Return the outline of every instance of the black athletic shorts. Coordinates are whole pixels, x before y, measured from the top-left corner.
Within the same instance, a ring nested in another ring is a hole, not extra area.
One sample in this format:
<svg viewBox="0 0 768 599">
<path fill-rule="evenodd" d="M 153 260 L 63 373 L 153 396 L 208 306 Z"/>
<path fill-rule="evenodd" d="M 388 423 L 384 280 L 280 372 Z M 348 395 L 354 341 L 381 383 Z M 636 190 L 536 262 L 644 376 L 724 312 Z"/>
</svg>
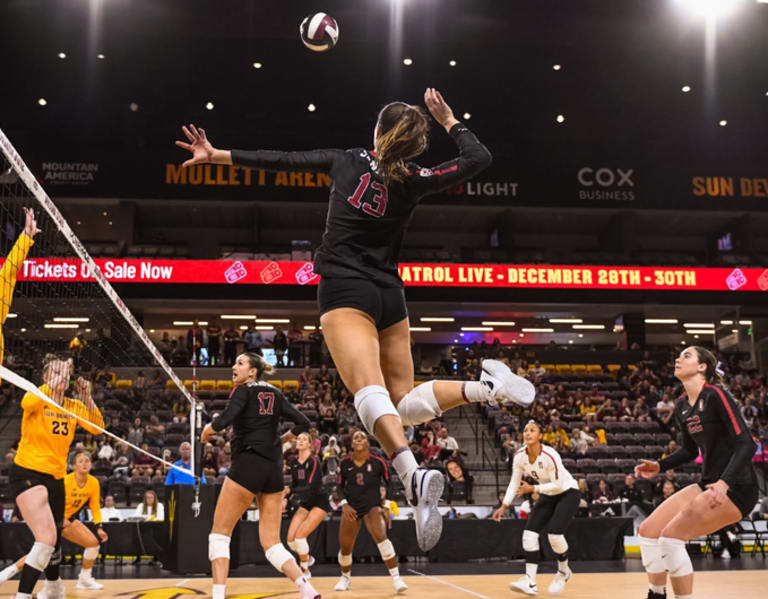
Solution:
<svg viewBox="0 0 768 599">
<path fill-rule="evenodd" d="M 350 503 L 349 504 L 355 511 L 357 515 L 358 519 L 361 519 L 374 508 L 380 508 L 382 507 L 380 503 L 372 504 L 364 504 L 358 505 Z"/>
<path fill-rule="evenodd" d="M 276 461 L 270 460 L 261 455 L 246 448 L 237 453 L 226 476 L 254 494 L 265 493 L 274 493 L 282 491 L 284 487 L 282 467 L 282 460 Z"/>
<path fill-rule="evenodd" d="M 371 316 L 375 323 L 378 330 L 383 330 L 406 318 L 408 314 L 405 300 L 404 289 L 400 287 L 391 287 L 379 286 L 374 282 L 366 279 L 344 278 L 322 278 L 319 283 L 317 295 L 320 315 L 335 309 L 344 307 L 357 309 Z"/>
<path fill-rule="evenodd" d="M 331 511 L 329 502 L 329 498 L 327 494 L 320 494 L 316 495 L 312 495 L 300 502 L 299 507 L 310 511 L 314 508 L 319 508 L 327 512 Z"/>
<path fill-rule="evenodd" d="M 11 496 L 15 499 L 22 493 L 31 488 L 42 485 L 48 490 L 48 503 L 52 512 L 57 527 L 63 527 L 65 507 L 65 490 L 64 479 L 56 479 L 52 475 L 21 467 L 14 462 L 9 471 L 8 483 Z"/>
<path fill-rule="evenodd" d="M 755 484 L 736 484 L 728 488 L 727 495 L 740 511 L 743 518 L 749 518 L 754 509 L 759 497 L 759 487 Z M 701 481 L 697 483 L 703 491 L 707 490 L 706 485 L 711 483 L 705 481 Z"/>
<path fill-rule="evenodd" d="M 564 534 L 570 523 L 578 511 L 580 496 L 578 490 L 570 489 L 557 495 L 548 495 L 542 494 L 532 509 L 531 513 L 525 524 L 525 529 L 540 533 L 545 529 L 551 534 Z"/>
</svg>

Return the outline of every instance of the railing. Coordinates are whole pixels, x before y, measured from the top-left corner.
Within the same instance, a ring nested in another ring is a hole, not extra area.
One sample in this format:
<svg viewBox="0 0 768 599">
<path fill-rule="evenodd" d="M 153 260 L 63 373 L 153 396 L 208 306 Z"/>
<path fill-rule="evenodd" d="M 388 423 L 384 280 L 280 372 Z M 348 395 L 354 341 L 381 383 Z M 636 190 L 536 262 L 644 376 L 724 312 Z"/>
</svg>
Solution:
<svg viewBox="0 0 768 599">
<path fill-rule="evenodd" d="M 470 406 L 459 406 L 459 412 L 462 420 L 468 423 L 475 437 L 475 454 L 481 456 L 481 470 L 493 469 L 495 481 L 496 495 L 500 491 L 499 480 L 499 474 L 500 464 L 498 452 L 494 446 L 490 437 L 481 428 L 482 424 L 479 413 L 477 409 L 477 404 L 470 404 Z"/>
</svg>

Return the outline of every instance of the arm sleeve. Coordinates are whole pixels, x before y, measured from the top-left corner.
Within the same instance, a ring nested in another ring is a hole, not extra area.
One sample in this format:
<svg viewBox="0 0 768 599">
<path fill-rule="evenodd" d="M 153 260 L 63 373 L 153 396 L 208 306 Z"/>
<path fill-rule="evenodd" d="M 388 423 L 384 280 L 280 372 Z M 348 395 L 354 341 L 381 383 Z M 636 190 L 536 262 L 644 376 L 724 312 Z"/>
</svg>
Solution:
<svg viewBox="0 0 768 599">
<path fill-rule="evenodd" d="M 232 394 L 225 410 L 211 422 L 212 427 L 215 432 L 219 432 L 231 425 L 245 408 L 248 400 L 248 393 L 245 386 L 239 385 Z"/>
<path fill-rule="evenodd" d="M 554 460 L 554 464 L 550 468 L 553 480 L 547 483 L 534 485 L 534 489 L 540 493 L 548 493 L 562 491 L 564 479 L 562 476 L 563 468 L 562 462 L 559 454 L 555 453 L 553 454 L 547 453 L 546 455 L 550 456 Z"/>
<path fill-rule="evenodd" d="M 739 409 L 730 393 L 713 385 L 711 399 L 716 405 L 718 414 L 723 422 L 730 438 L 734 441 L 733 451 L 730 459 L 720 478 L 730 486 L 734 484 L 739 471 L 746 466 L 750 465 L 757 447 L 753 440 Z"/>
<path fill-rule="evenodd" d="M 0 269 L 0 282 L 2 297 L 0 300 L 0 324 L 4 324 L 8 315 L 12 301 L 13 294 L 18 274 L 30 249 L 34 243 L 33 239 L 22 232 L 18 238 Z"/>
<path fill-rule="evenodd" d="M 102 524 L 102 519 L 100 505 L 100 489 L 97 481 L 94 485 L 94 489 L 90 496 L 89 501 L 89 507 L 92 514 L 93 522 L 98 525 Z"/>
<path fill-rule="evenodd" d="M 515 493 L 519 486 L 521 481 L 523 472 L 519 465 L 516 456 L 513 462 L 512 476 L 503 500 L 503 504 L 509 506 L 512 502 L 515 496 Z"/>
<path fill-rule="evenodd" d="M 285 170 L 318 172 L 329 173 L 335 164 L 344 154 L 344 150 L 332 149 L 320 149 L 308 151 L 288 152 L 265 150 L 248 151 L 238 150 L 231 150 L 232 161 L 235 165 L 261 169 L 270 171 Z"/>
<path fill-rule="evenodd" d="M 429 169 L 422 169 L 408 177 L 407 183 L 417 197 L 433 194 L 455 186 L 477 175 L 490 165 L 492 161 L 492 155 L 488 150 L 464 124 L 458 123 L 451 128 L 449 134 L 459 148 L 459 157 Z"/>
<path fill-rule="evenodd" d="M 698 453 L 698 447 L 689 433 L 685 422 L 680 416 L 678 409 L 676 407 L 675 412 L 675 417 L 678 427 L 681 431 L 679 440 L 680 446 L 674 453 L 660 460 L 659 461 L 660 472 L 678 467 L 691 461 L 697 457 Z"/>
<path fill-rule="evenodd" d="M 291 430 L 292 435 L 297 435 L 310 430 L 311 422 L 307 416 L 298 411 L 281 393 L 280 396 L 281 416 L 286 419 L 291 420 L 295 425 Z"/>
</svg>

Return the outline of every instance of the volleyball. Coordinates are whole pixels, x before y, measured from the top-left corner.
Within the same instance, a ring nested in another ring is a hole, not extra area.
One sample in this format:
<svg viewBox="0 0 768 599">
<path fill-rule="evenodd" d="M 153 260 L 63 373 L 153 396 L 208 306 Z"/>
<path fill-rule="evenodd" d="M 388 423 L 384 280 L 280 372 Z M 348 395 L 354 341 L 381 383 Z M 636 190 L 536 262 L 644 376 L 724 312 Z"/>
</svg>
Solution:
<svg viewBox="0 0 768 599">
<path fill-rule="evenodd" d="M 307 16 L 302 22 L 300 26 L 300 36 L 304 45 L 312 51 L 323 52 L 330 50 L 336 45 L 339 35 L 339 26 L 335 19 L 325 13 L 320 12 Z"/>
</svg>

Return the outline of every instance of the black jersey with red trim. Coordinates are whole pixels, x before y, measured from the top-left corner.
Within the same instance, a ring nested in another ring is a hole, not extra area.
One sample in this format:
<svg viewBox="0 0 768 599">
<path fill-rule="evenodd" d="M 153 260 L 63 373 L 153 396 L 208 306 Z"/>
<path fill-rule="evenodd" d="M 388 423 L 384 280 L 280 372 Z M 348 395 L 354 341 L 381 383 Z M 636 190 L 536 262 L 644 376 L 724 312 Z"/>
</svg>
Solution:
<svg viewBox="0 0 768 599">
<path fill-rule="evenodd" d="M 317 495 L 324 494 L 322 479 L 322 468 L 319 460 L 315 455 L 311 455 L 303 463 L 296 459 L 293 460 L 290 465 L 291 479 L 292 477 L 291 486 L 292 492 L 300 495 L 305 499 Z"/>
<path fill-rule="evenodd" d="M 490 165 L 492 158 L 490 152 L 462 123 L 458 123 L 448 132 L 459 148 L 459 157 L 432 168 L 423 168 L 412 162 L 406 164 L 407 173 L 402 182 L 391 181 L 387 186 L 378 174 L 375 152 L 360 148 L 347 150 L 329 149 L 299 152 L 257 151 L 231 150 L 233 164 L 267 170 L 291 170 L 329 173 L 331 180 L 330 200 L 325 232 L 315 257 L 314 271 L 326 278 L 367 278 L 383 286 L 402 286 L 398 271 L 398 262 L 405 231 L 421 198 L 455 186 L 475 176 Z"/>
<path fill-rule="evenodd" d="M 308 418 L 291 405 L 279 389 L 263 382 L 258 381 L 236 386 L 231 393 L 227 407 L 218 417 L 214 418 L 211 424 L 216 433 L 231 425 L 233 425 L 233 437 L 231 442 L 234 460 L 239 452 L 246 448 L 268 459 L 275 461 L 282 460 L 282 451 L 278 429 L 280 418 L 286 419 L 296 423 L 291 432 L 295 435 L 308 431 L 311 424 Z"/>
<path fill-rule="evenodd" d="M 355 462 L 353 456 L 347 456 L 339 463 L 338 486 L 338 491 L 341 498 L 346 499 L 349 504 L 356 508 L 379 505 L 381 504 L 380 488 L 383 484 L 389 490 L 389 471 L 386 463 L 382 458 L 369 453 L 367 459 L 359 467 Z"/>
<path fill-rule="evenodd" d="M 700 450 L 703 459 L 702 470 L 702 482 L 706 484 L 722 479 L 730 486 L 737 484 L 756 484 L 756 475 L 752 466 L 752 458 L 756 450 L 756 445 L 742 417 L 738 406 L 729 392 L 719 385 L 705 384 L 694 404 L 690 405 L 689 400 L 685 395 L 677 401 L 675 408 L 675 417 L 681 432 L 679 449 L 659 462 L 662 471 L 682 465 L 696 458 Z"/>
</svg>

